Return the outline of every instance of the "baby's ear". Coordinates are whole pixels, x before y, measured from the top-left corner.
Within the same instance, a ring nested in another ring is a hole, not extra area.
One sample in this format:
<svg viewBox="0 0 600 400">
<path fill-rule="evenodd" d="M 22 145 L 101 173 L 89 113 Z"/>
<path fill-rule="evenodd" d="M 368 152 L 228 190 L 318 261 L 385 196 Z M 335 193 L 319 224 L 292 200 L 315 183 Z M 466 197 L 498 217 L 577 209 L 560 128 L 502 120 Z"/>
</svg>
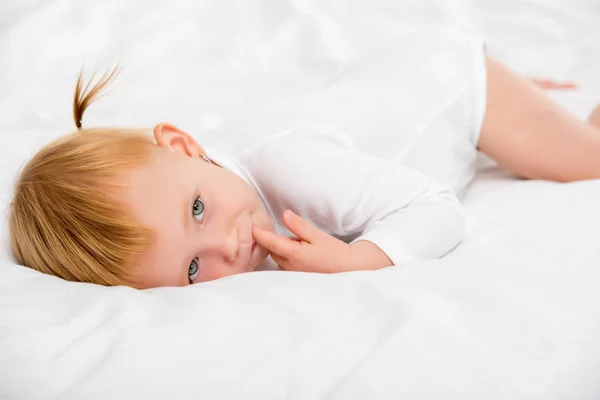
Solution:
<svg viewBox="0 0 600 400">
<path fill-rule="evenodd" d="M 160 123 L 154 127 L 154 136 L 158 146 L 169 150 L 173 152 L 189 156 L 190 157 L 198 157 L 202 154 L 204 154 L 204 150 L 191 135 L 169 123 Z"/>
</svg>

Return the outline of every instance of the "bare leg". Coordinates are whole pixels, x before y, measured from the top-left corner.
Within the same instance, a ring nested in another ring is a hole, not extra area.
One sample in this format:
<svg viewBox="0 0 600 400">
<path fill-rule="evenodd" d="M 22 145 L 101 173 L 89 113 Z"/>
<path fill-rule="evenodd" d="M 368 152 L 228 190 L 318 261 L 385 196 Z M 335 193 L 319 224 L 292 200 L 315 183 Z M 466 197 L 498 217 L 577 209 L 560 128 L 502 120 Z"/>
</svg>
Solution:
<svg viewBox="0 0 600 400">
<path fill-rule="evenodd" d="M 564 182 L 600 178 L 600 132 L 590 124 L 579 120 L 553 101 L 536 85 L 489 57 L 486 60 L 488 82 L 487 91 L 487 108 L 478 147 L 479 150 L 496 160 L 499 164 L 523 178 L 551 180 Z"/>
<path fill-rule="evenodd" d="M 588 123 L 600 131 L 600 105 L 598 105 L 591 114 L 588 119 Z"/>
</svg>

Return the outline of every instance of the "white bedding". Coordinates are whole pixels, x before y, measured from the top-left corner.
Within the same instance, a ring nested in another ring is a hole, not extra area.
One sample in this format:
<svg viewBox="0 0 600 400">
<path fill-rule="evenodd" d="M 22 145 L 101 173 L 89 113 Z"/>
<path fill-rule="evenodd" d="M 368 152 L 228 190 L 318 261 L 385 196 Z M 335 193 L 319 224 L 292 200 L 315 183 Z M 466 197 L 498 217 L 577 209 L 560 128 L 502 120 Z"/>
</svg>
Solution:
<svg viewBox="0 0 600 400">
<path fill-rule="evenodd" d="M 0 399 L 224 398 L 289 399 L 600 399 L 600 180 L 570 184 L 518 181 L 483 158 L 477 179 L 465 201 L 469 227 L 468 239 L 447 258 L 378 271 L 330 275 L 272 272 L 246 274 L 181 289 L 165 288 L 143 291 L 66 282 L 14 265 L 3 228 L 0 258 Z M 583 90 L 555 95 L 581 117 L 600 99 L 600 4 L 595 0 L 568 0 L 354 1 L 293 0 L 168 2 L 142 1 L 11 0 L 0 3 L 0 205 L 6 207 L 16 170 L 39 146 L 73 128 L 70 105 L 76 75 L 84 61 L 89 72 L 120 60 L 128 65 L 114 86 L 85 116 L 84 125 L 148 126 L 166 119 L 215 144 L 220 141 L 209 132 L 250 106 L 319 86 L 347 60 L 399 32 L 442 23 L 485 35 L 489 52 L 525 74 L 577 81 Z"/>
</svg>

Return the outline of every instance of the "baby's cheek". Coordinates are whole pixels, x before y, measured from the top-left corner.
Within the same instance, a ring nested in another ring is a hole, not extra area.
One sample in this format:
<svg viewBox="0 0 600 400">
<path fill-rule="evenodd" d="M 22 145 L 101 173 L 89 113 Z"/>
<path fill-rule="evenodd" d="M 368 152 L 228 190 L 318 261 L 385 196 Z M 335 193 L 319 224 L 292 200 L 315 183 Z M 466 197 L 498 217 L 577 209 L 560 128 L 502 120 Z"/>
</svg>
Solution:
<svg viewBox="0 0 600 400">
<path fill-rule="evenodd" d="M 274 228 L 273 223 L 265 210 L 261 208 L 260 212 L 261 218 L 261 227 L 271 232 L 274 232 Z"/>
</svg>

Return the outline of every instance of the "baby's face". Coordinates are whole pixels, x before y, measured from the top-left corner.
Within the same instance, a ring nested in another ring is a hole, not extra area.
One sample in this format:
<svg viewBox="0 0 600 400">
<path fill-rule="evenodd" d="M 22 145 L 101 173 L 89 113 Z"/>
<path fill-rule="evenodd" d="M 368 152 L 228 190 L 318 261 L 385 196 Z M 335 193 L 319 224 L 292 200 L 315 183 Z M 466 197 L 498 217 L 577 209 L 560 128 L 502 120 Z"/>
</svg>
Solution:
<svg viewBox="0 0 600 400">
<path fill-rule="evenodd" d="M 256 193 L 243 179 L 215 164 L 211 164 L 196 156 L 157 148 L 157 151 L 148 164 L 132 172 L 127 183 L 129 187 L 125 194 L 127 202 L 133 211 L 135 217 L 142 225 L 155 231 L 154 241 L 136 272 L 136 285 L 141 288 L 168 286 L 181 286 L 215 279 L 235 274 L 252 271 L 267 257 L 267 251 L 255 242 L 252 235 L 252 225 L 255 224 L 272 231 L 273 226 Z"/>
</svg>

